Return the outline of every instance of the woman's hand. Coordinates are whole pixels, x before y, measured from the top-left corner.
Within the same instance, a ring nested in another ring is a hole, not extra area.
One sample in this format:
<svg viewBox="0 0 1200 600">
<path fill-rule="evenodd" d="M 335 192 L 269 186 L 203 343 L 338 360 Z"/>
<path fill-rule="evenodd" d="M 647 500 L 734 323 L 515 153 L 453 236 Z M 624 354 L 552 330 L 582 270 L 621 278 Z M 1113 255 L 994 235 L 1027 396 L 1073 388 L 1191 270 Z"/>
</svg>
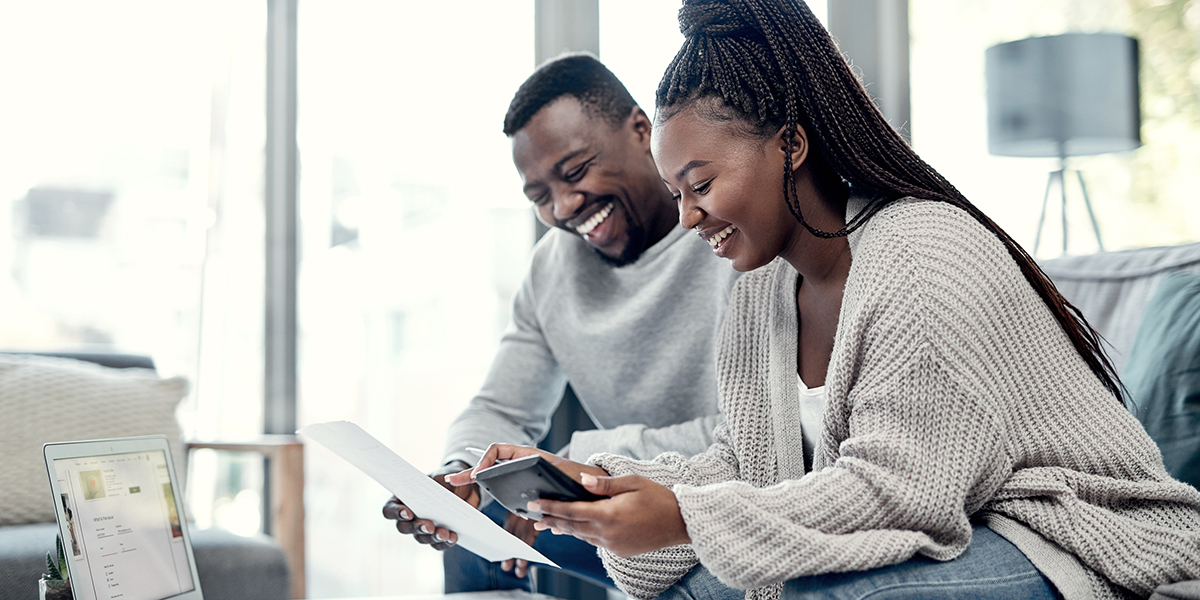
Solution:
<svg viewBox="0 0 1200 600">
<path fill-rule="evenodd" d="M 671 546 L 691 543 L 676 498 L 670 489 L 640 476 L 630 475 L 616 477 L 598 476 L 588 471 L 581 474 L 581 482 L 588 491 L 611 498 L 592 502 L 562 502 L 543 499 L 528 503 L 529 510 L 542 512 L 545 516 L 533 526 L 539 530 L 549 529 L 556 534 L 570 534 L 593 545 L 605 548 L 623 558 Z"/>
<path fill-rule="evenodd" d="M 447 476 L 446 481 L 452 485 L 461 486 L 474 483 L 475 473 L 494 465 L 498 461 L 506 461 L 533 455 L 540 455 L 548 462 L 576 481 L 580 481 L 581 475 L 587 473 L 596 476 L 605 476 L 609 474 L 599 467 L 577 463 L 556 455 L 533 447 L 504 444 L 492 444 L 480 459 L 474 468 L 466 470 Z"/>
</svg>

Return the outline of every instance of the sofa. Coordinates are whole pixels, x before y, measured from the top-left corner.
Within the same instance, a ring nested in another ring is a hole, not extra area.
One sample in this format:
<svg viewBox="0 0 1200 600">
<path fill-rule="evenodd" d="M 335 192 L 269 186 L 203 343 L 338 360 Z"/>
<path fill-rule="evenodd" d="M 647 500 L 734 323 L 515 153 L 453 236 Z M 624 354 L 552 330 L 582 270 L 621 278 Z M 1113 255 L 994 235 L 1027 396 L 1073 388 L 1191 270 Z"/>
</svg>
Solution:
<svg viewBox="0 0 1200 600">
<path fill-rule="evenodd" d="M 1048 260 L 1039 263 L 1062 294 L 1075 306 L 1110 345 L 1110 357 L 1128 391 L 1131 409 L 1164 453 L 1164 464 L 1173 476 L 1200 488 L 1200 242 L 1176 246 L 1138 249 Z M 1200 600 L 1200 579 L 1159 586 L 1151 600 Z"/>
<path fill-rule="evenodd" d="M 293 546 L 299 529 L 299 564 L 276 539 L 268 536 L 244 537 L 219 529 L 190 529 L 197 571 L 205 597 L 232 600 L 303 598 L 303 508 L 294 504 L 302 495 L 302 449 L 297 441 L 273 439 L 250 444 L 184 443 L 174 415 L 176 406 L 187 393 L 187 382 L 181 378 L 159 378 L 147 357 L 109 354 L 34 355 L 23 353 L 0 353 L 0 597 L 5 599 L 38 598 L 38 579 L 45 570 L 45 555 L 54 549 L 57 530 L 41 455 L 41 442 L 155 434 L 168 435 L 177 471 L 183 479 L 188 450 L 195 447 L 261 452 L 272 458 L 271 480 L 293 475 L 289 483 L 272 482 L 273 526 L 287 530 L 288 546 Z M 293 526 L 282 527 L 280 516 L 290 516 Z"/>
</svg>

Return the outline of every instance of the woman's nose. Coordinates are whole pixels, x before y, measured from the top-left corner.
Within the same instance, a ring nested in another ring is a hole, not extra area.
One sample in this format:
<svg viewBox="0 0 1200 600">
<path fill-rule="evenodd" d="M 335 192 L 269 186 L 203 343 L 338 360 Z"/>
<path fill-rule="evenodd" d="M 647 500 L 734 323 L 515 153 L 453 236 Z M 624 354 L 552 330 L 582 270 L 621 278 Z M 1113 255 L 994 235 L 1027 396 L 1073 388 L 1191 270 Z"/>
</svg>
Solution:
<svg viewBox="0 0 1200 600">
<path fill-rule="evenodd" d="M 691 229 L 697 226 L 704 218 L 704 212 L 692 201 L 686 199 L 681 196 L 680 200 L 678 201 L 679 219 L 681 227 L 687 229 Z"/>
</svg>

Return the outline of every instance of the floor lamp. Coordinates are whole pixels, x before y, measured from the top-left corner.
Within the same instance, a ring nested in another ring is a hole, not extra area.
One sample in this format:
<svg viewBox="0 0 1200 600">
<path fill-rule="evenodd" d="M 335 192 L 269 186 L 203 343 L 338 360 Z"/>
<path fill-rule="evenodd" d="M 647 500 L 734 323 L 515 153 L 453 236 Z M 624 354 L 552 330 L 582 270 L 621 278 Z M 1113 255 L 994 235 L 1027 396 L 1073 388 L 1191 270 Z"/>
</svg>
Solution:
<svg viewBox="0 0 1200 600">
<path fill-rule="evenodd" d="M 1067 217 L 1066 210 L 1067 158 L 1133 150 L 1140 146 L 1140 111 L 1138 77 L 1138 44 L 1135 38 L 1115 33 L 1070 33 L 1054 36 L 1034 37 L 995 45 L 986 50 L 986 64 L 989 154 L 1028 157 L 1056 157 L 1060 159 L 1059 169 L 1049 173 L 1033 253 L 1037 255 L 1051 190 L 1056 183 L 1060 189 L 1062 206 L 1063 254 L 1067 252 Z M 1099 227 L 1092 208 L 1082 173 L 1075 170 L 1099 249 L 1104 250 Z"/>
</svg>

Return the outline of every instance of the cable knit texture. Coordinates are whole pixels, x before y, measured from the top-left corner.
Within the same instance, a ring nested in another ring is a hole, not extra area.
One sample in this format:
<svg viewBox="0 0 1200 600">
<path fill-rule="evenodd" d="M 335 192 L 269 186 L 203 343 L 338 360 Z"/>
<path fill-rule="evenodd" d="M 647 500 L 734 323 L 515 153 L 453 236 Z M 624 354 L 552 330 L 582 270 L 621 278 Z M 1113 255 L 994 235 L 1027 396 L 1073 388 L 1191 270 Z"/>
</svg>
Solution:
<svg viewBox="0 0 1200 600">
<path fill-rule="evenodd" d="M 600 551 L 611 576 L 631 596 L 651 599 L 700 562 L 729 586 L 747 590 L 747 600 L 777 599 L 784 581 L 801 576 L 863 570 L 900 563 L 919 553 L 938 560 L 954 559 L 970 544 L 970 516 L 986 519 L 992 528 L 1018 546 L 1068 599 L 1148 596 L 1159 584 L 1200 578 L 1200 492 L 1168 477 L 1154 442 L 1094 376 L 999 241 L 963 211 L 944 203 L 906 199 L 884 209 L 849 240 L 853 257 L 826 382 L 828 396 L 813 471 L 805 474 L 795 378 L 797 359 L 796 271 L 781 259 L 740 279 L 719 339 L 718 366 L 720 401 L 726 419 L 708 452 L 689 459 L 669 453 L 647 462 L 601 453 L 591 459 L 614 475 L 635 473 L 674 488 L 692 543 L 624 559 Z"/>
</svg>

